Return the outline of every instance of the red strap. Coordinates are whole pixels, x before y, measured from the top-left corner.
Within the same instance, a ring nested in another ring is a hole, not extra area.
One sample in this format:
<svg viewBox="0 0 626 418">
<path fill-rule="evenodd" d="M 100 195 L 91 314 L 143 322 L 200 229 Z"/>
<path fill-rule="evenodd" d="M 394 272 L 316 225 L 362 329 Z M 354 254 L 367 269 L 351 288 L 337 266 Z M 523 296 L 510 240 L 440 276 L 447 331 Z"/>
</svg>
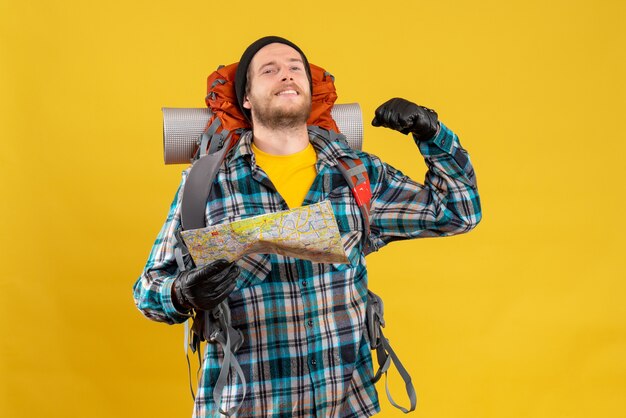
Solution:
<svg viewBox="0 0 626 418">
<path fill-rule="evenodd" d="M 364 251 L 367 253 L 371 252 L 369 237 L 370 233 L 370 224 L 371 188 L 368 174 L 362 161 L 359 159 L 344 158 L 339 160 L 338 167 L 345 179 L 351 187 L 352 194 L 354 196 L 362 216 L 364 225 L 363 241 Z"/>
<path fill-rule="evenodd" d="M 359 206 L 366 206 L 369 212 L 371 200 L 371 187 L 368 174 L 363 163 L 360 159 L 349 159 L 345 158 L 340 160 L 340 163 L 343 169 L 342 172 L 346 178 L 346 181 L 352 186 L 351 190 Z"/>
<path fill-rule="evenodd" d="M 369 209 L 371 198 L 371 188 L 368 176 L 365 173 L 365 178 L 363 182 L 360 183 L 353 186 L 352 191 L 359 206 L 367 206 Z"/>
</svg>

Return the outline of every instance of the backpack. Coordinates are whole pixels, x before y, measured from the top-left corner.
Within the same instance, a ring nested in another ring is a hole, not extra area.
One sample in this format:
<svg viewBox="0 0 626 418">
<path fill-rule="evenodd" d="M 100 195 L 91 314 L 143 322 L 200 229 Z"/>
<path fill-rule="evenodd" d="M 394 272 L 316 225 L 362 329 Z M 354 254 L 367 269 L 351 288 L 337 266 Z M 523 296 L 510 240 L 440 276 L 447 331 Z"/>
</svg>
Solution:
<svg viewBox="0 0 626 418">
<path fill-rule="evenodd" d="M 234 81 L 237 63 L 227 66 L 221 66 L 208 77 L 206 103 L 209 109 L 209 119 L 200 137 L 196 142 L 196 147 L 183 192 L 181 206 L 181 222 L 183 230 L 202 228 L 206 226 L 205 209 L 212 185 L 221 165 L 229 151 L 236 145 L 242 133 L 252 127 L 239 109 L 234 88 Z M 202 341 L 221 345 L 224 355 L 220 373 L 213 391 L 213 398 L 222 415 L 231 416 L 237 412 L 246 396 L 246 380 L 235 354 L 243 342 L 243 334 L 231 326 L 229 304 L 226 300 L 211 311 L 196 312 L 190 331 L 188 320 L 185 324 L 185 351 L 189 368 L 190 388 L 194 398 L 189 359 L 187 349 L 197 352 L 201 368 L 200 345 Z M 403 408 L 394 402 L 389 391 L 386 378 L 386 393 L 392 405 L 406 413 L 413 411 L 416 405 L 416 394 L 409 375 L 382 333 L 382 329 L 385 325 L 382 300 L 368 289 L 366 316 L 366 333 L 372 350 L 376 350 L 379 368 L 374 377 L 376 383 L 384 373 L 386 377 L 392 361 L 403 378 L 410 401 L 410 409 Z M 337 98 L 333 76 L 320 67 L 310 64 L 313 88 L 311 115 L 307 121 L 310 135 L 322 136 L 332 141 L 345 140 L 331 114 L 331 110 Z M 342 158 L 339 162 L 338 168 L 349 185 L 362 215 L 365 227 L 363 243 L 365 253 L 371 252 L 369 241 L 370 226 L 369 213 L 371 198 L 371 189 L 367 172 L 361 159 Z M 240 403 L 225 411 L 221 407 L 221 394 L 233 369 L 242 384 L 243 391 Z M 193 267 L 193 262 L 178 231 L 175 235 L 175 256 L 180 272 Z"/>
</svg>

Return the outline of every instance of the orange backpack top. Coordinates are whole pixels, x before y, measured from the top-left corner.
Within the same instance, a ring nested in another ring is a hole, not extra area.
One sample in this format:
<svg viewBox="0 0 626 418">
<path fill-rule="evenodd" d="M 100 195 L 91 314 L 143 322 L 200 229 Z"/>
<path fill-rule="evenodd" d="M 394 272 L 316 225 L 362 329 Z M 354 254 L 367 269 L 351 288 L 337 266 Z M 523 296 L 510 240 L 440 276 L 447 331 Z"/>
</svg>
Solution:
<svg viewBox="0 0 626 418">
<path fill-rule="evenodd" d="M 234 86 L 234 82 L 238 63 L 234 63 L 227 66 L 221 66 L 207 78 L 207 95 L 204 101 L 211 111 L 212 115 L 207 124 L 207 129 L 211 134 L 207 140 L 206 146 L 211 135 L 216 134 L 224 141 L 231 135 L 229 149 L 236 144 L 242 129 L 250 129 L 251 125 L 239 108 Z M 307 121 L 307 125 L 315 125 L 325 129 L 340 132 L 331 114 L 331 110 L 337 98 L 333 76 L 322 68 L 310 63 L 310 72 L 313 86 L 312 97 L 312 106 L 311 113 Z M 216 118 L 219 121 L 215 127 Z"/>
</svg>

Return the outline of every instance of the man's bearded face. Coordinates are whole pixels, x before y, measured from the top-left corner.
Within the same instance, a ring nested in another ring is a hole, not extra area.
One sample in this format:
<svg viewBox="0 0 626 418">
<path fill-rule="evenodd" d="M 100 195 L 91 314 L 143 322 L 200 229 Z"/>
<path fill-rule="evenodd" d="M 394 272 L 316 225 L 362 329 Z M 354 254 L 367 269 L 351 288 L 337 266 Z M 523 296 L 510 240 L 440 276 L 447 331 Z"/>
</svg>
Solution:
<svg viewBox="0 0 626 418">
<path fill-rule="evenodd" d="M 309 82 L 302 58 L 296 50 L 285 44 L 273 43 L 264 47 L 255 55 L 250 64 L 248 71 L 247 91 L 243 106 L 251 110 L 253 125 L 259 124 L 271 129 L 281 129 L 298 127 L 306 123 L 311 111 L 311 95 Z"/>
</svg>

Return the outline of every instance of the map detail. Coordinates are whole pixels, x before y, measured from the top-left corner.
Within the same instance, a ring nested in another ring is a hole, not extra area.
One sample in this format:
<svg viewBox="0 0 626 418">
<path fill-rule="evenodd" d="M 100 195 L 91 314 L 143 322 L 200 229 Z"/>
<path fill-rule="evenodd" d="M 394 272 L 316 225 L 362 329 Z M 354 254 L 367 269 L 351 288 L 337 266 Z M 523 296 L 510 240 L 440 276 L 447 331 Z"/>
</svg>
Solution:
<svg viewBox="0 0 626 418">
<path fill-rule="evenodd" d="M 225 259 L 232 262 L 248 254 L 257 253 L 272 253 L 299 258 L 321 263 L 349 263 L 343 247 L 336 220 L 329 201 L 322 202 L 289 210 L 256 216 L 234 222 L 192 230 L 182 231 L 182 236 L 196 265 L 201 266 L 220 259 Z"/>
</svg>

